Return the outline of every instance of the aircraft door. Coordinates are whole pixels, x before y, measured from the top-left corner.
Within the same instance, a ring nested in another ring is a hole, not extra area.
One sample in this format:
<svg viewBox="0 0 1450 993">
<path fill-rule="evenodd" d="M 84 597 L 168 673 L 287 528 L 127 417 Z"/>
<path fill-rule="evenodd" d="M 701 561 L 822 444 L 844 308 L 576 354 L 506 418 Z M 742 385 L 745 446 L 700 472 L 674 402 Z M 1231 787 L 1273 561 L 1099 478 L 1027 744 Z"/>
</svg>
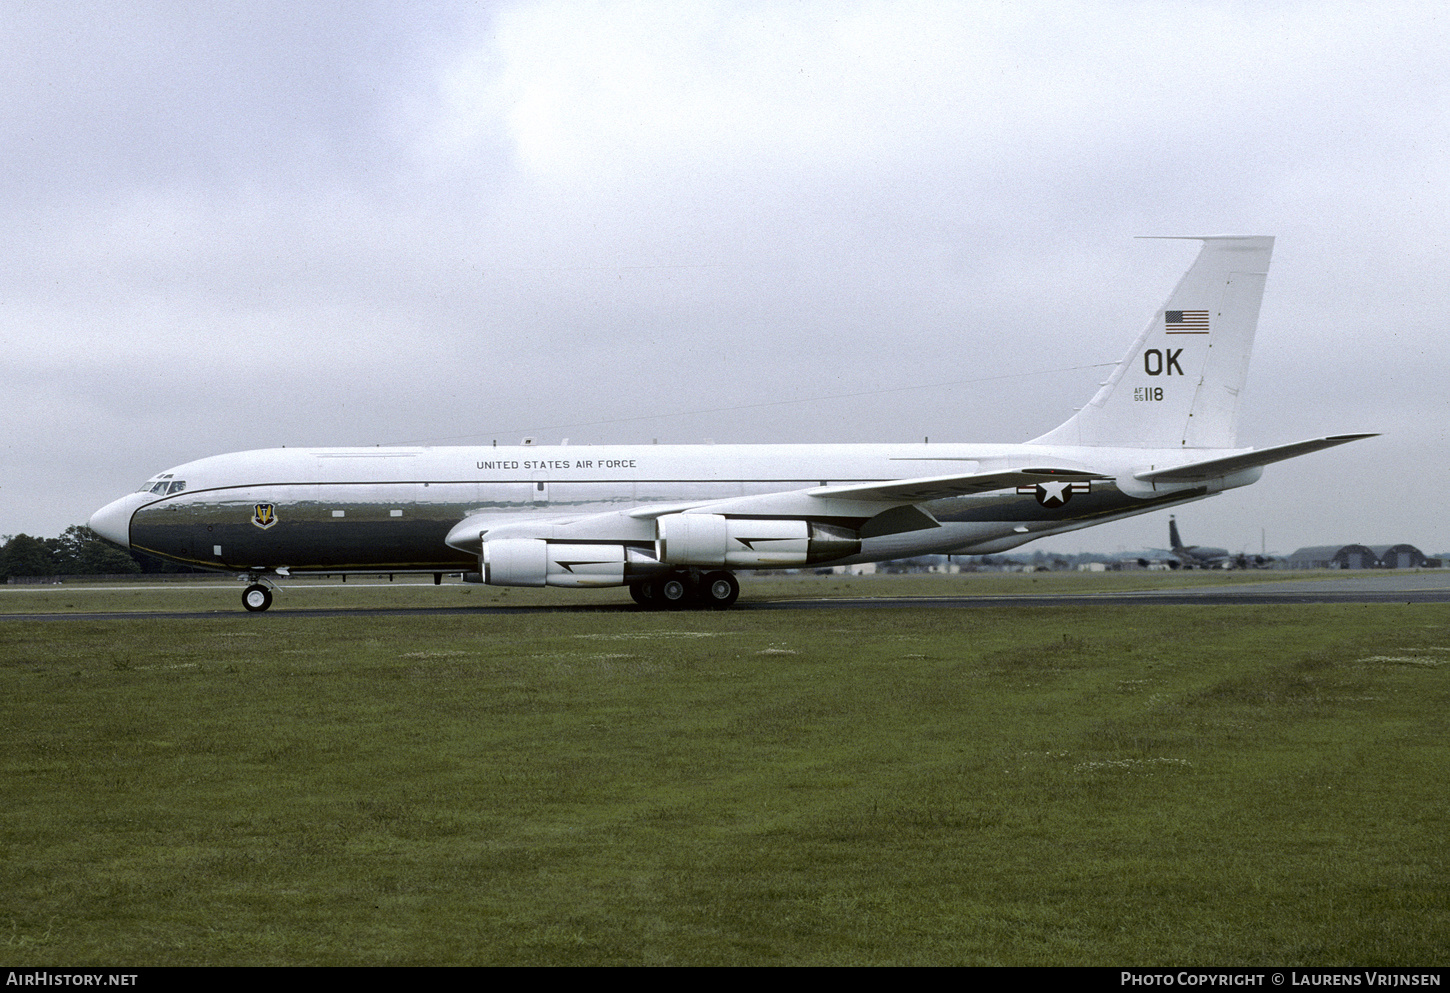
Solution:
<svg viewBox="0 0 1450 993">
<path fill-rule="evenodd" d="M 548 472 L 543 470 L 533 472 L 531 490 L 533 504 L 540 505 L 549 503 L 549 485 Z"/>
</svg>

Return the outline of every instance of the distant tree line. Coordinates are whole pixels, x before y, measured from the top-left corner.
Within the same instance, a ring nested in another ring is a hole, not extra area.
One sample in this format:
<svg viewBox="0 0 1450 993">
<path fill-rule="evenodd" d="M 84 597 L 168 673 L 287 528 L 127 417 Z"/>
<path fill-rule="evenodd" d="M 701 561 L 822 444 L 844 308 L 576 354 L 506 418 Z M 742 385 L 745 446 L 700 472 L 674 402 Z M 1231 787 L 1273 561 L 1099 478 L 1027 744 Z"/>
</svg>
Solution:
<svg viewBox="0 0 1450 993">
<path fill-rule="evenodd" d="M 142 553 L 134 553 L 112 544 L 84 525 L 76 525 L 68 528 L 57 538 L 38 538 L 23 534 L 0 537 L 0 583 L 19 576 L 56 576 L 184 572 L 195 571 Z"/>
</svg>

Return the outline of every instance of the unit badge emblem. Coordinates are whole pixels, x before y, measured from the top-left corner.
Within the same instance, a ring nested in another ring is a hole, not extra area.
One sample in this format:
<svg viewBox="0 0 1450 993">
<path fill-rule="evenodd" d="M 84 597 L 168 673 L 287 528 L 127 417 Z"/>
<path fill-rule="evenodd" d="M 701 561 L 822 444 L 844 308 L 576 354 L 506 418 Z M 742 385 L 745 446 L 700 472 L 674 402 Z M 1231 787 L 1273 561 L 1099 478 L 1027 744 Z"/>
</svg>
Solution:
<svg viewBox="0 0 1450 993">
<path fill-rule="evenodd" d="M 277 524 L 277 518 L 273 504 L 257 504 L 254 508 L 254 512 L 251 521 L 254 525 L 265 530 Z"/>
</svg>

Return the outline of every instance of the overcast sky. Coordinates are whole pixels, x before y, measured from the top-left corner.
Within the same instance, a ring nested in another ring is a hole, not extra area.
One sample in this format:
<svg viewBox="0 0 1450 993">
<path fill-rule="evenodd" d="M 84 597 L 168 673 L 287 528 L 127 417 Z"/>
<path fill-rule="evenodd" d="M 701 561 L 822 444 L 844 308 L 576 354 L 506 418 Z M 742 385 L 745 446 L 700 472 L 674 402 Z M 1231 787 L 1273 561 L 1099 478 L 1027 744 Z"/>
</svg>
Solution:
<svg viewBox="0 0 1450 993">
<path fill-rule="evenodd" d="M 1381 431 L 1385 436 L 1268 468 L 1261 483 L 1179 510 L 1185 540 L 1253 551 L 1352 541 L 1450 549 L 1441 496 L 1447 489 L 1450 357 L 1445 338 L 1450 212 L 1450 17 L 1442 3 L 1025 3 L 728 2 L 246 3 L 0 3 L 0 162 L 0 336 L 5 393 L 0 532 L 53 536 L 162 469 L 206 455 L 267 446 L 545 442 L 1024 441 L 1053 427 L 1084 402 L 1171 290 L 1198 246 L 1134 235 L 1265 234 L 1278 236 L 1241 421 L 1241 443 L 1262 446 L 1342 432 Z M 1026 546 L 1074 552 L 1165 545 L 1166 512 Z"/>
</svg>

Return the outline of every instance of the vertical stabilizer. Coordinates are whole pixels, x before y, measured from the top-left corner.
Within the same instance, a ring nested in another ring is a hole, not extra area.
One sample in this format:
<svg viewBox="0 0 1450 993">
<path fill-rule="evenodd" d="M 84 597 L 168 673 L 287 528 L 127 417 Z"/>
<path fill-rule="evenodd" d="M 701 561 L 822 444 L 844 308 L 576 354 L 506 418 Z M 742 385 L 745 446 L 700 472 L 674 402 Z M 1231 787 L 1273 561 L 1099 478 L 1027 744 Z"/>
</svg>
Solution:
<svg viewBox="0 0 1450 993">
<path fill-rule="evenodd" d="M 1274 239 L 1262 236 L 1213 236 L 1197 238 L 1203 245 L 1194 263 L 1089 404 L 1058 428 L 1032 441 L 1036 444 L 1156 448 L 1235 448 L 1239 400 L 1244 384 Z"/>
<path fill-rule="evenodd" d="M 1169 531 L 1170 547 L 1172 550 L 1177 551 L 1183 547 L 1177 527 L 1175 518 L 1170 515 Z"/>
</svg>

